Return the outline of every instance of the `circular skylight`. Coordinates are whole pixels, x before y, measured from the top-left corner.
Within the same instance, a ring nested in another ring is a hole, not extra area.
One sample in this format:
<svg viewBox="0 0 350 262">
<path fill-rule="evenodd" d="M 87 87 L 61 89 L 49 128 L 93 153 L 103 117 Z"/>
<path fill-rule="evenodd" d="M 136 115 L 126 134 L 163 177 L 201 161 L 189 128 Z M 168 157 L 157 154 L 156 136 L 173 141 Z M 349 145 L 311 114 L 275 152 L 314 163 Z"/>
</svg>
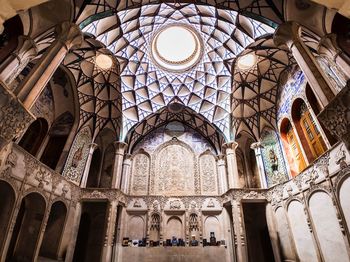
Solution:
<svg viewBox="0 0 350 262">
<path fill-rule="evenodd" d="M 245 55 L 244 55 L 238 58 L 237 64 L 239 69 L 242 70 L 248 70 L 252 68 L 252 67 L 256 65 L 257 59 L 256 55 L 254 53 L 250 53 Z"/>
<path fill-rule="evenodd" d="M 113 64 L 113 62 L 112 58 L 108 55 L 102 54 L 98 54 L 100 55 L 96 56 L 96 65 L 102 69 L 106 70 L 111 68 Z"/>
<path fill-rule="evenodd" d="M 156 33 L 152 41 L 151 53 L 154 60 L 161 68 L 169 71 L 176 72 L 182 72 L 193 67 L 197 63 L 201 57 L 202 51 L 202 44 L 199 36 L 190 26 L 184 25 L 180 25 L 172 24 L 162 28 Z"/>
</svg>

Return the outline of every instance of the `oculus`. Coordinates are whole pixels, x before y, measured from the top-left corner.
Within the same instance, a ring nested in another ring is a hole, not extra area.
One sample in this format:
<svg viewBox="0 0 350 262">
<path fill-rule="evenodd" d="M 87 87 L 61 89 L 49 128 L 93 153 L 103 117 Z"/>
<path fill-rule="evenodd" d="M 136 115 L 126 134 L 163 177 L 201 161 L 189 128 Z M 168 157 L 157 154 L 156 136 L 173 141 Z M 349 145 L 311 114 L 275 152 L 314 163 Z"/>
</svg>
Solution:
<svg viewBox="0 0 350 262">
<path fill-rule="evenodd" d="M 100 54 L 96 56 L 96 58 L 95 62 L 98 67 L 104 70 L 107 70 L 111 68 L 113 64 L 113 60 L 112 60 L 111 56 L 104 54 Z"/>
<path fill-rule="evenodd" d="M 202 52 L 203 46 L 202 41 L 198 33 L 190 26 L 182 24 L 171 24 L 162 28 L 157 32 L 155 34 L 151 42 L 151 55 L 154 61 L 161 69 L 172 72 L 183 72 L 192 68 L 198 63 L 202 56 Z"/>
<path fill-rule="evenodd" d="M 238 58 L 237 63 L 238 69 L 243 70 L 243 71 L 248 70 L 254 67 L 255 66 L 257 62 L 257 58 L 255 54 L 254 53 L 251 53 L 244 55 Z"/>
</svg>

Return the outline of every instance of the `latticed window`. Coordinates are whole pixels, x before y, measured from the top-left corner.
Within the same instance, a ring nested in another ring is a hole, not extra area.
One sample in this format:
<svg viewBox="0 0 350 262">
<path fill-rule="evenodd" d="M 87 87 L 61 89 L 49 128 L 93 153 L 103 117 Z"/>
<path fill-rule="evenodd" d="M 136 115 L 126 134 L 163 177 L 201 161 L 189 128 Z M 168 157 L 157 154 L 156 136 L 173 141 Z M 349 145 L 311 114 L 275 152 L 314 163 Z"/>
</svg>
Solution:
<svg viewBox="0 0 350 262">
<path fill-rule="evenodd" d="M 160 230 L 160 216 L 157 214 L 152 214 L 151 219 L 151 225 L 150 229 L 153 230 Z"/>
<path fill-rule="evenodd" d="M 199 230 L 198 223 L 198 215 L 196 214 L 191 214 L 189 220 L 189 227 L 190 231 L 194 231 Z"/>
<path fill-rule="evenodd" d="M 305 136 L 308 144 L 311 150 L 313 157 L 316 158 L 320 156 L 327 149 L 324 141 L 320 133 L 315 121 L 306 105 L 304 103 L 301 107 L 301 126 Z"/>
</svg>

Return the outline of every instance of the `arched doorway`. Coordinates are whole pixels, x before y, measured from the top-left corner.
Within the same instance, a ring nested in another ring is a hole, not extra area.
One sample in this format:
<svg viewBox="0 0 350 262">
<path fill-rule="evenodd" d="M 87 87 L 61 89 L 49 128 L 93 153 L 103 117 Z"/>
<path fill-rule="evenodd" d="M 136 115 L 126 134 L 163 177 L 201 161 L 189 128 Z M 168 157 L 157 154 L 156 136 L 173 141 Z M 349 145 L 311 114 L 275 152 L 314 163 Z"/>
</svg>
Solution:
<svg viewBox="0 0 350 262">
<path fill-rule="evenodd" d="M 51 208 L 50 213 L 44 235 L 40 251 L 39 256 L 54 259 L 58 259 L 58 253 L 60 244 L 65 223 L 67 210 L 66 206 L 62 201 L 58 201 L 53 204 Z"/>
<path fill-rule="evenodd" d="M 0 233 L 1 231 L 0 238 L 0 253 L 2 253 L 7 234 L 7 230 L 11 219 L 16 197 L 15 191 L 13 189 L 11 185 L 4 181 L 0 181 Z"/>
<path fill-rule="evenodd" d="M 101 171 L 101 175 L 99 187 L 102 188 L 110 188 L 112 183 L 113 167 L 115 156 L 115 150 L 113 144 L 109 144 L 104 153 L 103 162 Z"/>
<path fill-rule="evenodd" d="M 45 214 L 46 204 L 45 199 L 38 193 L 30 193 L 23 198 L 20 209 L 18 213 L 10 244 L 9 249 L 7 255 L 7 260 L 12 261 L 20 261 L 27 262 L 33 261 L 37 248 L 37 244 L 39 235 L 41 230 L 43 219 Z"/>
<path fill-rule="evenodd" d="M 42 144 L 45 137 L 48 131 L 48 124 L 45 118 L 38 118 L 29 126 L 27 130 L 18 144 L 20 146 L 24 149 L 31 154 L 35 156 L 38 152 L 39 149 Z"/>
</svg>

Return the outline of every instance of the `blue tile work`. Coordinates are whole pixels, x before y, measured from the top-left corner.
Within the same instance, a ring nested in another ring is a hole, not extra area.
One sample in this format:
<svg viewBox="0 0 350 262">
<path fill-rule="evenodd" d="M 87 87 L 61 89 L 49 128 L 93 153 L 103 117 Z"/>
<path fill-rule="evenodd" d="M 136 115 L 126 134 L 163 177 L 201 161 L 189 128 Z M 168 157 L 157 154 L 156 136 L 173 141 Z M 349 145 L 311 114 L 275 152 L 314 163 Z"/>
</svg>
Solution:
<svg viewBox="0 0 350 262">
<path fill-rule="evenodd" d="M 262 133 L 261 141 L 263 145 L 262 153 L 265 171 L 268 187 L 270 187 L 276 184 L 284 182 L 288 180 L 288 175 L 287 170 L 283 156 L 281 145 L 279 142 L 279 139 L 275 131 L 270 129 L 264 129 Z"/>
<path fill-rule="evenodd" d="M 304 92 L 307 81 L 302 71 L 297 71 L 292 77 L 280 90 L 280 97 L 277 103 L 277 122 L 282 118 L 286 116 L 290 113 L 290 109 L 295 98 L 299 96 Z"/>
</svg>

